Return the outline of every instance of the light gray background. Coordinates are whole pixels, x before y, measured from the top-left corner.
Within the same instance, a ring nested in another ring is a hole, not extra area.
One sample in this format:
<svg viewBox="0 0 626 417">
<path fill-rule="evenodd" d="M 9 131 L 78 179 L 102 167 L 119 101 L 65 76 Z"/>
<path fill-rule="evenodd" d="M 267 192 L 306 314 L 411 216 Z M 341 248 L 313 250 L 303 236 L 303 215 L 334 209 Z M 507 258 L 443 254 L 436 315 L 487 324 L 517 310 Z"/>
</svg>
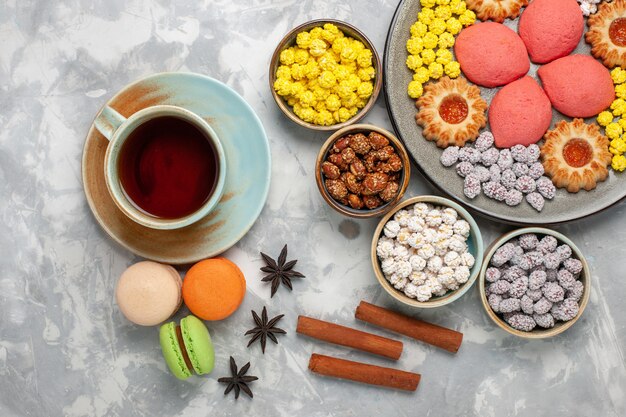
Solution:
<svg viewBox="0 0 626 417">
<path fill-rule="evenodd" d="M 579 244 L 593 268 L 593 285 L 590 303 L 582 319 L 565 334 L 547 341 L 524 341 L 495 328 L 483 311 L 476 288 L 447 308 L 412 314 L 460 330 L 466 337 L 457 356 L 405 339 L 405 352 L 398 364 L 296 336 L 294 332 L 297 314 L 306 314 L 362 328 L 353 318 L 355 305 L 362 299 L 404 310 L 382 291 L 370 270 L 369 247 L 376 220 L 352 222 L 328 209 L 316 190 L 313 172 L 315 156 L 326 135 L 309 132 L 284 119 L 271 99 L 266 73 L 273 48 L 285 32 L 299 23 L 315 18 L 331 17 L 346 20 L 364 30 L 382 54 L 388 24 L 396 4 L 392 1 L 167 1 L 83 0 L 65 1 L 1 0 L 0 9 L 0 416 L 205 416 L 209 415 L 334 416 L 418 415 L 423 416 L 626 416 L 624 265 L 626 247 L 624 203 L 586 220 L 557 228 Z M 241 309 L 225 321 L 209 325 L 218 353 L 214 374 L 181 382 L 169 375 L 161 357 L 156 328 L 141 328 L 128 323 L 118 310 L 113 297 L 116 279 L 129 264 L 140 260 L 110 241 L 94 221 L 81 190 L 80 163 L 83 141 L 97 109 L 122 86 L 138 78 L 160 71 L 194 71 L 217 78 L 237 90 L 257 111 L 270 137 L 273 159 L 271 191 L 265 209 L 249 234 L 225 255 L 239 264 L 247 277 L 248 291 Z M 312 351 L 420 372 L 424 376 L 416 393 L 404 393 L 317 377 L 306 371 L 309 356 Z M 270 300 L 268 285 L 261 283 L 259 249 L 276 256 L 285 241 L 306 279 L 294 283 L 293 294 L 283 288 Z M 286 313 L 280 324 L 289 332 L 262 355 L 258 345 L 246 350 L 243 334 L 252 324 L 249 309 L 259 310 L 267 304 L 270 314 Z M 227 356 L 233 355 L 241 365 L 252 360 L 255 399 L 224 397 L 216 378 L 227 374 Z M 511 227 L 480 220 L 486 245 Z M 390 128 L 382 98 L 365 121 Z M 407 196 L 433 192 L 422 178 L 415 173 Z"/>
</svg>

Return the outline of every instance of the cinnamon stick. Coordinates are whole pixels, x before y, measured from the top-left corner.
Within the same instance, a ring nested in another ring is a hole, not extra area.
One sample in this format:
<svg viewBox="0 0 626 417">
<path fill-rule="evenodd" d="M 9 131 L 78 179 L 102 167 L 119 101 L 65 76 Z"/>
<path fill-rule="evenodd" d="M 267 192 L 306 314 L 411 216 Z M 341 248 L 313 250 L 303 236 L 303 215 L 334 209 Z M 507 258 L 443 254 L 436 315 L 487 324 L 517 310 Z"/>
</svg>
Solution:
<svg viewBox="0 0 626 417">
<path fill-rule="evenodd" d="M 366 364 L 313 353 L 310 358 L 309 369 L 313 372 L 322 375 L 355 381 L 369 384 L 410 391 L 415 391 L 419 383 L 421 376 L 418 374 L 395 369 Z"/>
<path fill-rule="evenodd" d="M 309 336 L 316 339 L 332 343 L 357 349 L 396 360 L 400 357 L 403 349 L 403 343 L 399 341 L 368 333 L 347 327 L 324 321 L 304 316 L 299 316 L 297 326 L 296 332 Z"/>
<path fill-rule="evenodd" d="M 462 342 L 463 334 L 459 332 L 419 320 L 392 311 L 363 301 L 362 300 L 356 310 L 355 318 L 410 337 L 441 348 L 453 353 L 457 352 Z"/>
</svg>

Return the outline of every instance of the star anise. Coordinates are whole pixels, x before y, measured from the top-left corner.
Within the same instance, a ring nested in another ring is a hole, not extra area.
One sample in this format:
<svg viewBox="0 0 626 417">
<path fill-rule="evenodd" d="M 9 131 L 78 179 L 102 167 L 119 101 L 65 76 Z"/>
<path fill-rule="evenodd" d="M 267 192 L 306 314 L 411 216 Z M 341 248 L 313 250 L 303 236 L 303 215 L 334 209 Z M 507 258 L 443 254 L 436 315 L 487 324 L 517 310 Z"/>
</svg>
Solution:
<svg viewBox="0 0 626 417">
<path fill-rule="evenodd" d="M 292 260 L 286 263 L 287 251 L 287 245 L 285 244 L 279 256 L 277 261 L 265 254 L 261 252 L 261 255 L 266 263 L 265 267 L 259 268 L 264 272 L 269 273 L 261 280 L 264 282 L 271 282 L 271 298 L 275 294 L 281 282 L 292 291 L 292 288 L 291 278 L 302 278 L 306 277 L 293 269 L 298 260 Z"/>
<path fill-rule="evenodd" d="M 255 311 L 251 311 L 254 320 L 257 326 L 247 331 L 245 335 L 253 334 L 253 335 L 248 344 L 248 347 L 256 341 L 260 339 L 263 355 L 266 347 L 266 341 L 268 337 L 275 343 L 278 344 L 278 340 L 276 338 L 275 334 L 286 334 L 286 332 L 282 329 L 275 327 L 275 324 L 285 315 L 281 314 L 268 321 L 268 317 L 266 307 L 263 307 L 261 318 Z"/>
<path fill-rule="evenodd" d="M 230 360 L 230 368 L 232 376 L 230 377 L 220 377 L 217 382 L 229 384 L 223 394 L 226 395 L 234 388 L 235 394 L 235 398 L 238 399 L 241 390 L 253 399 L 253 394 L 247 384 L 258 379 L 256 376 L 245 375 L 250 367 L 250 361 L 239 370 L 233 357 L 231 355 Z"/>
</svg>

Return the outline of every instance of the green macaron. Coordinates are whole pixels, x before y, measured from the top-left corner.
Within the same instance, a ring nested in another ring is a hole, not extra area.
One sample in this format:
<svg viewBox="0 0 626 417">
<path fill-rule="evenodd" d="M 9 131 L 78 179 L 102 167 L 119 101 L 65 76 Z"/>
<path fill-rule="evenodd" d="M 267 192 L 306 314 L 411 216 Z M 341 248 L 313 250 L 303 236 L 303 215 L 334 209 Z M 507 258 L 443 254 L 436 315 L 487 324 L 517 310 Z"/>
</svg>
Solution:
<svg viewBox="0 0 626 417">
<path fill-rule="evenodd" d="M 160 331 L 160 342 L 162 350 L 166 363 L 173 374 L 179 379 L 184 380 L 191 376 L 194 372 L 200 375 L 207 374 L 213 370 L 214 364 L 214 351 L 209 332 L 203 322 L 193 315 L 189 315 L 180 321 L 180 326 L 177 326 L 175 322 L 170 322 L 161 326 Z"/>
</svg>

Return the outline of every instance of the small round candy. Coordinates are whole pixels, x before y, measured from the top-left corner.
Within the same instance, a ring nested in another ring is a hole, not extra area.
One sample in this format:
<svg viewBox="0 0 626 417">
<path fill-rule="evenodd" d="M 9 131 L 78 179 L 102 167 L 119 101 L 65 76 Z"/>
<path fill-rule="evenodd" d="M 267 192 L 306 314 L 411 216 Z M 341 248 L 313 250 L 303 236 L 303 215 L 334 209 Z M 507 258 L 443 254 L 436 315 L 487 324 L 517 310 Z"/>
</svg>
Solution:
<svg viewBox="0 0 626 417">
<path fill-rule="evenodd" d="M 474 171 L 474 165 L 467 161 L 462 161 L 456 165 L 456 171 L 459 176 L 464 177 L 468 176 L 470 174 Z"/>
<path fill-rule="evenodd" d="M 514 162 L 513 158 L 509 149 L 502 149 L 501 151 L 500 149 L 499 157 L 497 163 L 503 171 L 504 170 L 511 168 Z"/>
<path fill-rule="evenodd" d="M 574 319 L 577 315 L 579 311 L 579 306 L 576 300 L 570 299 L 565 299 L 563 302 L 555 304 L 550 311 L 553 316 L 556 320 L 564 321 L 568 321 Z"/>
<path fill-rule="evenodd" d="M 497 281 L 497 282 L 490 284 L 489 289 L 491 293 L 500 295 L 509 293 L 508 292 L 511 284 L 508 281 L 502 280 Z"/>
<path fill-rule="evenodd" d="M 531 289 L 527 290 L 526 294 L 529 298 L 535 302 L 539 300 L 543 297 L 542 291 L 540 290 L 529 290 Z"/>
<path fill-rule="evenodd" d="M 483 184 L 483 191 L 486 197 L 494 199 L 498 201 L 504 201 L 506 197 L 507 189 L 501 184 L 497 182 L 489 181 Z"/>
<path fill-rule="evenodd" d="M 521 177 L 527 175 L 529 171 L 529 168 L 527 164 L 519 162 L 515 162 L 512 166 L 512 170 L 515 174 L 517 177 Z"/>
<path fill-rule="evenodd" d="M 575 275 L 579 274 L 582 271 L 583 267 L 582 263 L 579 259 L 570 258 L 563 261 L 563 266 L 570 272 Z"/>
<path fill-rule="evenodd" d="M 520 144 L 516 145 L 515 145 L 509 150 L 511 150 L 511 154 L 514 160 L 518 162 L 522 163 L 525 165 L 528 158 L 527 150 L 525 146 Z"/>
<path fill-rule="evenodd" d="M 474 173 L 479 179 L 481 183 L 485 182 L 490 181 L 491 177 L 491 175 L 489 169 L 483 166 L 477 165 L 474 169 L 473 175 Z"/>
<path fill-rule="evenodd" d="M 563 300 L 565 294 L 563 288 L 555 282 L 548 282 L 543 286 L 542 290 L 544 297 L 549 301 L 555 303 Z"/>
<path fill-rule="evenodd" d="M 566 269 L 562 269 L 558 271 L 557 276 L 557 280 L 559 284 L 563 289 L 568 290 L 573 288 L 575 283 L 577 281 L 573 274 L 569 271 Z"/>
<path fill-rule="evenodd" d="M 534 307 L 534 303 L 533 301 L 528 295 L 524 294 L 520 300 L 520 307 L 522 311 L 526 314 L 533 314 L 534 310 L 533 305 Z"/>
<path fill-rule="evenodd" d="M 512 282 L 509 291 L 509 295 L 513 298 L 519 299 L 525 294 L 528 288 L 528 283 L 529 281 L 527 277 L 524 276 L 519 278 Z"/>
<path fill-rule="evenodd" d="M 584 286 L 582 282 L 577 280 L 574 284 L 572 288 L 567 290 L 566 293 L 566 298 L 571 299 L 573 299 L 577 301 L 582 297 L 584 290 Z"/>
<path fill-rule="evenodd" d="M 537 325 L 543 328 L 550 328 L 554 327 L 555 323 L 554 317 L 551 314 L 548 313 L 544 314 L 534 314 L 533 317 Z"/>
<path fill-rule="evenodd" d="M 558 243 L 557 239 L 552 236 L 548 235 L 543 237 L 540 241 L 538 245 L 538 250 L 539 250 L 544 253 L 548 253 L 553 252 L 556 250 Z M 549 269 L 554 269 L 552 268 L 545 266 Z"/>
<path fill-rule="evenodd" d="M 501 170 L 499 166 L 497 165 L 491 165 L 489 168 L 490 176 L 490 180 L 494 182 L 500 182 L 501 176 Z"/>
<path fill-rule="evenodd" d="M 540 193 L 536 192 L 532 192 L 526 195 L 526 201 L 536 210 L 540 212 L 543 208 L 545 203 L 545 201 L 543 197 Z M 534 185 L 534 180 L 533 183 Z"/>
<path fill-rule="evenodd" d="M 459 147 L 455 146 L 450 146 L 443 151 L 440 158 L 440 162 L 446 167 L 449 167 L 453 165 L 458 162 L 459 156 Z"/>
<path fill-rule="evenodd" d="M 560 257 L 561 261 L 565 261 L 566 259 L 570 258 L 572 254 L 572 250 L 571 249 L 568 245 L 564 244 L 556 248 L 556 252 Z"/>
<path fill-rule="evenodd" d="M 486 281 L 493 283 L 499 280 L 501 276 L 501 272 L 498 268 L 494 267 L 489 267 L 485 272 L 485 277 Z"/>
<path fill-rule="evenodd" d="M 528 171 L 527 175 L 536 180 L 543 176 L 543 175 L 545 171 L 543 166 L 540 162 L 536 162 L 528 166 Z"/>
<path fill-rule="evenodd" d="M 499 307 L 500 304 L 503 300 L 501 296 L 497 294 L 490 294 L 488 298 L 488 302 L 490 306 L 494 312 L 498 313 L 500 312 Z"/>
<path fill-rule="evenodd" d="M 480 194 L 481 190 L 481 184 L 480 179 L 475 174 L 470 174 L 465 177 L 464 184 L 464 193 L 468 198 L 472 199 L 476 197 Z"/>
<path fill-rule="evenodd" d="M 499 309 L 501 313 L 509 313 L 517 311 L 519 311 L 521 307 L 520 304 L 520 300 L 517 298 L 509 298 L 502 300 L 499 304 Z"/>
<path fill-rule="evenodd" d="M 549 312 L 553 305 L 553 303 L 548 300 L 544 297 L 542 297 L 537 301 L 536 301 L 533 307 L 535 313 L 540 314 L 545 314 Z"/>
<path fill-rule="evenodd" d="M 534 192 L 536 188 L 536 185 L 535 180 L 533 180 L 530 176 L 524 175 L 518 177 L 515 186 L 515 188 L 522 192 L 522 193 L 527 194 Z"/>
<path fill-rule="evenodd" d="M 510 260 L 514 253 L 514 245 L 508 242 L 496 250 L 491 260 L 491 264 L 498 267 L 504 264 Z"/>
<path fill-rule="evenodd" d="M 521 235 L 518 240 L 519 241 L 519 245 L 525 250 L 530 250 L 535 249 L 539 241 L 536 235 L 531 233 L 526 233 L 528 234 Z"/>
<path fill-rule="evenodd" d="M 533 330 L 537 326 L 534 320 L 531 316 L 524 314 L 520 313 L 516 313 L 506 317 L 507 323 L 512 327 L 517 330 L 529 332 Z"/>
<path fill-rule="evenodd" d="M 541 288 L 544 284 L 546 282 L 547 276 L 546 272 L 537 270 L 539 271 L 533 271 L 529 276 L 529 289 L 533 290 L 537 290 Z"/>
<path fill-rule="evenodd" d="M 516 183 L 517 177 L 514 172 L 510 169 L 504 169 L 506 170 L 502 170 L 500 183 L 508 189 L 510 189 L 514 188 Z"/>
<path fill-rule="evenodd" d="M 484 131 L 479 135 L 474 144 L 475 148 L 482 152 L 486 151 L 493 146 L 494 142 L 494 137 L 492 133 L 488 131 Z"/>
<path fill-rule="evenodd" d="M 525 162 L 529 163 L 529 164 L 539 160 L 540 154 L 540 150 L 539 146 L 535 144 L 532 144 L 527 147 L 527 161 Z"/>
<path fill-rule="evenodd" d="M 546 199 L 553 199 L 556 193 L 556 188 L 550 179 L 544 176 L 542 176 L 537 179 L 536 184 L 536 188 L 539 193 Z"/>
<path fill-rule="evenodd" d="M 505 203 L 509 206 L 516 206 L 520 204 L 523 200 L 523 193 L 515 189 L 510 189 L 506 191 L 505 198 Z"/>
<path fill-rule="evenodd" d="M 499 151 L 495 148 L 490 148 L 482 152 L 481 158 L 481 162 L 484 166 L 488 167 L 492 166 L 496 164 L 498 160 L 500 155 Z"/>
</svg>

